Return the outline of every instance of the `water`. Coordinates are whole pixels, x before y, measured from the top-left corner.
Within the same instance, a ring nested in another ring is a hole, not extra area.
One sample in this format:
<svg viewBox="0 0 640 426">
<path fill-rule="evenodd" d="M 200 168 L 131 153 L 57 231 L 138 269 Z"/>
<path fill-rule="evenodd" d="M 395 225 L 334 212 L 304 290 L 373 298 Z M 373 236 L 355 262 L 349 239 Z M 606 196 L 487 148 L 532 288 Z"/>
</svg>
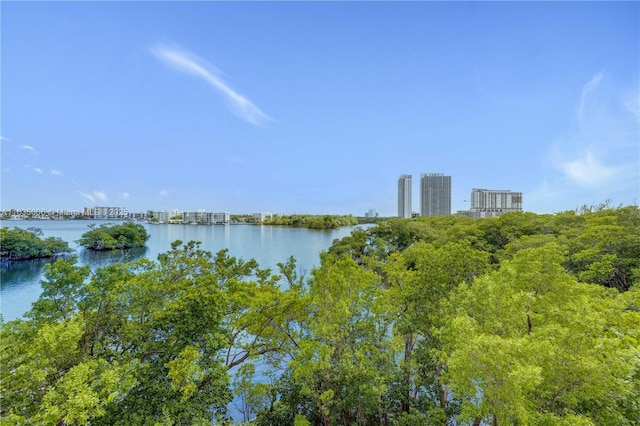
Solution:
<svg viewBox="0 0 640 426">
<path fill-rule="evenodd" d="M 194 225 L 165 225 L 143 224 L 151 236 L 145 248 L 134 254 L 133 258 L 142 256 L 156 261 L 158 255 L 168 251 L 172 242 L 179 240 L 186 242 L 193 240 L 202 242 L 201 248 L 215 253 L 224 248 L 229 249 L 229 255 L 246 260 L 255 259 L 262 268 L 270 268 L 277 273 L 277 263 L 286 261 L 292 255 L 297 261 L 298 273 L 307 276 L 313 268 L 319 264 L 319 254 L 330 247 L 334 239 L 349 235 L 355 227 L 347 227 L 329 231 L 325 231 L 269 226 L 241 225 L 198 226 Z M 46 260 L 35 260 L 15 263 L 0 269 L 0 311 L 5 321 L 17 319 L 30 309 L 32 303 L 37 300 L 41 292 L 40 282 Z M 80 264 L 88 264 L 93 268 L 115 261 L 112 253 L 94 253 L 81 248 L 75 243 L 91 224 L 98 226 L 107 222 L 101 221 L 75 220 L 62 221 L 34 220 L 32 221 L 2 221 L 1 226 L 12 228 L 16 226 L 25 229 L 33 226 L 42 229 L 44 237 L 58 237 L 68 242 L 70 247 L 76 249 Z"/>
</svg>

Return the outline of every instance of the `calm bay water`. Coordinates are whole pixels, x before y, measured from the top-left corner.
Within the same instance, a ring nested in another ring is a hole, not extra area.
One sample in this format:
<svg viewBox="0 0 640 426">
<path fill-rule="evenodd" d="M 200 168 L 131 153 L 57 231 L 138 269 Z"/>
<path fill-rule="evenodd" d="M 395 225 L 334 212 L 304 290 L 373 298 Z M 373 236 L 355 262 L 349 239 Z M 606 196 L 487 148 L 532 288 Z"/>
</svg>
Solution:
<svg viewBox="0 0 640 426">
<path fill-rule="evenodd" d="M 163 225 L 143 224 L 149 233 L 150 238 L 145 249 L 136 254 L 156 261 L 158 255 L 169 250 L 172 242 L 178 240 L 185 242 L 193 240 L 202 242 L 201 248 L 215 253 L 222 249 L 228 249 L 230 255 L 246 260 L 255 259 L 262 268 L 270 268 L 277 272 L 277 263 L 286 261 L 292 255 L 297 261 L 298 273 L 308 276 L 313 267 L 319 265 L 319 253 L 329 248 L 334 239 L 349 235 L 355 227 L 347 227 L 329 231 L 322 231 L 270 226 L 238 225 L 201 226 L 191 225 Z M 31 305 L 39 296 L 41 292 L 40 282 L 46 261 L 38 260 L 15 263 L 7 267 L 3 266 L 0 271 L 0 307 L 4 320 L 8 321 L 19 318 L 30 309 Z M 78 247 L 75 243 L 91 224 L 102 225 L 106 221 L 71 220 L 67 221 L 35 220 L 31 221 L 2 221 L 1 226 L 12 228 L 16 226 L 25 229 L 33 226 L 42 229 L 45 237 L 58 237 L 68 242 L 71 248 L 75 248 L 81 264 L 87 264 L 96 267 L 115 260 L 107 254 L 92 253 Z"/>
</svg>

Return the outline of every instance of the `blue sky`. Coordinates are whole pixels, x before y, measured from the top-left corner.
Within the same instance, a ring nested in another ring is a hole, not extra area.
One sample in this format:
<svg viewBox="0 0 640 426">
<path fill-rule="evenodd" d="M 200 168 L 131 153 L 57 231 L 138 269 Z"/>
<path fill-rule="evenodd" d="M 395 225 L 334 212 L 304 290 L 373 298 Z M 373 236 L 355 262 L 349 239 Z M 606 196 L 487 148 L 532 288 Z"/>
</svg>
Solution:
<svg viewBox="0 0 640 426">
<path fill-rule="evenodd" d="M 385 217 L 397 214 L 397 180 L 400 174 L 413 174 L 415 211 L 420 173 L 443 173 L 452 176 L 452 210 L 466 209 L 472 188 L 505 189 L 524 192 L 524 210 L 549 214 L 611 199 L 615 204 L 640 203 L 640 10 L 638 2 L 67 2 L 1 2 L 1 209 L 79 209 L 98 205 L 123 206 L 133 211 L 166 209 L 251 212 L 362 214 L 372 208 Z"/>
</svg>

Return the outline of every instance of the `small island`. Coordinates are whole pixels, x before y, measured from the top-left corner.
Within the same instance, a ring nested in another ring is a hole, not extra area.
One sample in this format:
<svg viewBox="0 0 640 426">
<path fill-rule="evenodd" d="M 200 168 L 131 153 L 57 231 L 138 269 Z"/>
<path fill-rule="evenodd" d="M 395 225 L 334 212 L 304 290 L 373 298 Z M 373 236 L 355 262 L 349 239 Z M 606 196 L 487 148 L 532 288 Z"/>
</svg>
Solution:
<svg viewBox="0 0 640 426">
<path fill-rule="evenodd" d="M 18 227 L 11 229 L 4 227 L 0 229 L 0 259 L 3 263 L 8 262 L 47 258 L 51 258 L 65 255 L 73 251 L 69 246 L 67 242 L 57 237 L 51 237 L 43 238 L 43 231 L 39 228 L 31 227 L 26 229 L 22 229 Z"/>
<path fill-rule="evenodd" d="M 350 215 L 301 215 L 295 214 L 293 215 L 282 215 L 284 216 L 275 215 L 266 219 L 261 223 L 264 225 L 272 225 L 296 227 L 305 227 L 309 229 L 322 229 L 326 230 L 331 229 L 336 229 L 345 226 L 353 226 L 358 224 L 358 220 Z"/>
<path fill-rule="evenodd" d="M 144 226 L 128 221 L 118 225 L 112 224 L 104 224 L 96 228 L 95 225 L 89 225 L 90 230 L 84 233 L 79 240 L 76 241 L 79 245 L 89 250 L 98 251 L 116 250 L 143 247 L 146 243 L 150 236 Z"/>
</svg>

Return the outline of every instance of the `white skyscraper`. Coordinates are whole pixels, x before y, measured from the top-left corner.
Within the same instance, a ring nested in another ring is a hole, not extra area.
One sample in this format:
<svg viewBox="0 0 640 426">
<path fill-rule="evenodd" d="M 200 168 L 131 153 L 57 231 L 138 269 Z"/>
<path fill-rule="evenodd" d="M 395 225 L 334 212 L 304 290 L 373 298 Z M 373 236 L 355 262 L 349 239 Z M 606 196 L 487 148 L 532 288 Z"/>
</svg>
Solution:
<svg viewBox="0 0 640 426">
<path fill-rule="evenodd" d="M 398 180 L 398 218 L 412 218 L 412 175 L 401 175 Z"/>
</svg>

